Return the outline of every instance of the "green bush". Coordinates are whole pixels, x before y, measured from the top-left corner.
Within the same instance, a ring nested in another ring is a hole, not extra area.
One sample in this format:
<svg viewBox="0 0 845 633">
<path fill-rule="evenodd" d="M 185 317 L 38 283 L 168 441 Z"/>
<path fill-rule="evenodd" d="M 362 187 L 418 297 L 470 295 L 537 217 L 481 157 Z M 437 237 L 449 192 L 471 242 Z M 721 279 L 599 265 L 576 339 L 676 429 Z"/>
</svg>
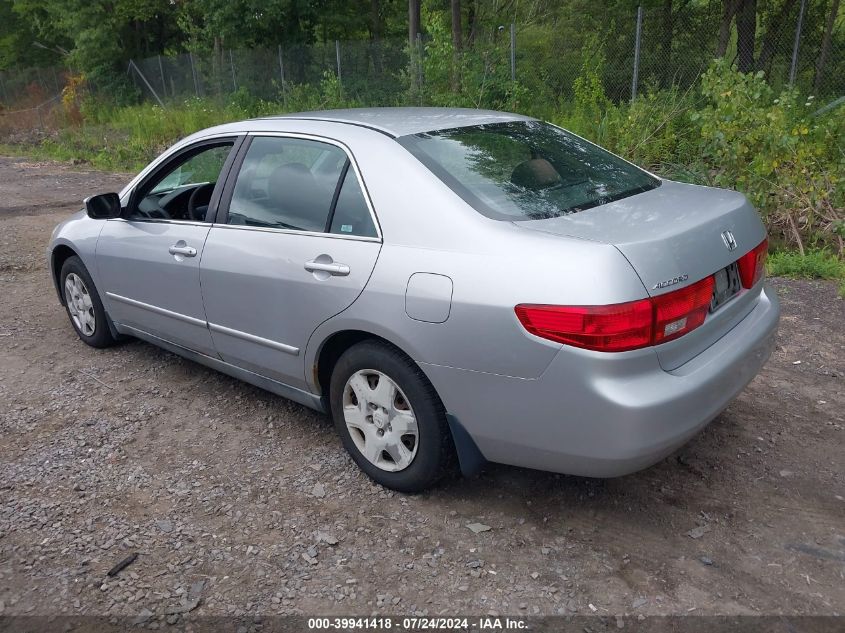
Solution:
<svg viewBox="0 0 845 633">
<path fill-rule="evenodd" d="M 723 60 L 714 63 L 702 78 L 702 94 L 707 101 L 705 106 L 691 113 L 691 120 L 701 126 L 700 154 L 715 184 L 744 191 L 761 212 L 771 231 L 803 252 L 805 245 L 836 245 L 841 251 L 842 241 L 835 239 L 834 229 L 842 218 L 845 205 L 845 155 L 842 145 L 845 122 L 841 112 L 834 110 L 822 116 L 813 116 L 813 98 L 803 101 L 795 90 L 788 90 L 776 97 L 761 73 L 751 74 L 739 73 Z"/>
<path fill-rule="evenodd" d="M 670 171 L 677 173 L 683 173 L 683 167 L 691 168 L 700 173 L 693 179 L 700 182 L 702 169 L 697 157 L 699 128 L 691 120 L 690 115 L 695 106 L 693 94 L 673 88 L 666 90 L 649 92 L 632 103 L 607 110 L 607 129 L 605 142 L 613 151 L 642 166 L 663 172 Z"/>
<path fill-rule="evenodd" d="M 696 106 L 697 94 L 690 90 L 682 91 L 674 87 L 662 91 L 654 86 L 645 86 L 642 95 L 631 103 L 626 102 L 615 104 L 607 97 L 601 78 L 604 73 L 604 56 L 601 45 L 594 39 L 588 43 L 592 50 L 591 54 L 585 56 L 581 71 L 573 85 L 574 98 L 571 104 L 556 114 L 552 119 L 563 126 L 642 166 L 682 180 L 702 183 L 705 179 L 700 159 L 696 160 L 700 143 L 700 127 L 691 116 Z"/>
</svg>

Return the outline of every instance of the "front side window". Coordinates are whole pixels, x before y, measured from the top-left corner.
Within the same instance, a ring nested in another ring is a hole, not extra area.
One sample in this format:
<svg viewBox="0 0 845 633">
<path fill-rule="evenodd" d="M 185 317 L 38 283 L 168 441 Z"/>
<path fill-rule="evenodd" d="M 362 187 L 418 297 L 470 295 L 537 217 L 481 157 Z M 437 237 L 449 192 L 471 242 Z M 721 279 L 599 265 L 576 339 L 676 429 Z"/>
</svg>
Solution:
<svg viewBox="0 0 845 633">
<path fill-rule="evenodd" d="M 401 137 L 398 141 L 468 203 L 481 213 L 494 219 L 514 221 L 550 218 L 580 211 L 639 193 L 659 186 L 660 181 L 640 169 L 587 141 L 549 124 L 538 121 L 517 121 L 457 128 Z"/>
<path fill-rule="evenodd" d="M 191 221 L 205 221 L 211 197 L 220 174 L 233 145 L 233 141 L 227 141 L 217 144 L 201 147 L 196 151 L 190 152 L 141 185 L 137 203 L 131 211 L 128 220 L 160 219 Z"/>
<path fill-rule="evenodd" d="M 237 178 L 229 207 L 228 224 L 364 236 L 375 235 L 370 215 L 359 184 L 345 152 L 335 145 L 307 139 L 280 137 L 255 137 L 250 144 Z M 361 212 L 362 206 L 366 211 L 366 217 Z"/>
</svg>

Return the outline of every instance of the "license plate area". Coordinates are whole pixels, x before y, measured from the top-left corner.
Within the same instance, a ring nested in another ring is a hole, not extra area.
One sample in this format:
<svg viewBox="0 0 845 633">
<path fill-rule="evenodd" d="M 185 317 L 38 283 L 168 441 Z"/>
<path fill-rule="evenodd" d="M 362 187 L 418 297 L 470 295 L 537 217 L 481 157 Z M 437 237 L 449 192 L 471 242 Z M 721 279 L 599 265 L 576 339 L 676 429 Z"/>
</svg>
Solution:
<svg viewBox="0 0 845 633">
<path fill-rule="evenodd" d="M 741 288 L 741 280 L 739 275 L 738 264 L 735 262 L 725 268 L 716 272 L 714 276 L 715 284 L 709 310 L 711 313 L 717 310 L 731 299 L 738 294 Z"/>
</svg>

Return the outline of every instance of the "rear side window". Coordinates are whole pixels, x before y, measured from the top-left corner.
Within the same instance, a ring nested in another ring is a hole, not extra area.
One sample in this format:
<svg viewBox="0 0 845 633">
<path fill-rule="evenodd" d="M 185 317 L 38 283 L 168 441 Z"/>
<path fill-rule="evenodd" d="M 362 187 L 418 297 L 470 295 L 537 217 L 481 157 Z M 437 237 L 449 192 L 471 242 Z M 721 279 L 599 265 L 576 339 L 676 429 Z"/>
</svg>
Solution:
<svg viewBox="0 0 845 633">
<path fill-rule="evenodd" d="M 349 166 L 344 177 L 331 221 L 330 232 L 343 235 L 354 235 L 366 237 L 377 237 L 377 233 L 366 201 L 360 184 L 353 170 Z"/>
<path fill-rule="evenodd" d="M 624 198 L 659 186 L 660 181 L 640 169 L 587 141 L 549 124 L 537 121 L 510 122 L 457 128 L 401 137 L 397 140 L 452 189 L 479 212 L 494 219 L 514 221 L 550 218 L 579 211 Z"/>
</svg>

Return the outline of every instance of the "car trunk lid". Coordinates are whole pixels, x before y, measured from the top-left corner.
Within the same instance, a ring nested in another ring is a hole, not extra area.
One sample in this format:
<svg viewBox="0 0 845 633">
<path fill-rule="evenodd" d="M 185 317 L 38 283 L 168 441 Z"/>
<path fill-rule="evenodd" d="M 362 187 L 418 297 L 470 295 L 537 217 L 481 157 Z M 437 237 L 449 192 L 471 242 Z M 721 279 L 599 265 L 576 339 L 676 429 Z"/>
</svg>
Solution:
<svg viewBox="0 0 845 633">
<path fill-rule="evenodd" d="M 755 210 L 742 194 L 732 191 L 665 181 L 657 188 L 607 204 L 554 218 L 517 222 L 518 226 L 568 237 L 574 237 L 613 245 L 625 256 L 639 276 L 649 296 L 656 296 L 677 290 L 725 269 L 765 239 L 765 230 Z M 759 283 L 755 289 L 743 290 L 709 314 L 703 325 L 682 337 L 655 347 L 661 364 L 667 370 L 675 369 L 711 345 L 740 321 L 753 307 L 753 301 L 760 291 Z"/>
</svg>

